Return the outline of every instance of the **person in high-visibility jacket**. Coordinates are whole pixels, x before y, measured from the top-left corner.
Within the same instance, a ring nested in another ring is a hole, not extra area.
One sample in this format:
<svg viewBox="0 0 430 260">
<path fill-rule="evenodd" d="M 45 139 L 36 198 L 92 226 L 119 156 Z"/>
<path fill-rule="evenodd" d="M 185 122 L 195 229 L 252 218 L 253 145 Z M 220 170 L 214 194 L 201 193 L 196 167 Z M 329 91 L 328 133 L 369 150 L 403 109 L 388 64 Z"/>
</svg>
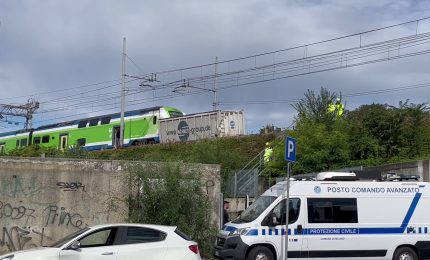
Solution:
<svg viewBox="0 0 430 260">
<path fill-rule="evenodd" d="M 270 143 L 268 142 L 266 142 L 266 146 L 264 154 L 264 162 L 265 164 L 269 162 L 273 154 L 273 150 L 270 146 Z"/>
</svg>

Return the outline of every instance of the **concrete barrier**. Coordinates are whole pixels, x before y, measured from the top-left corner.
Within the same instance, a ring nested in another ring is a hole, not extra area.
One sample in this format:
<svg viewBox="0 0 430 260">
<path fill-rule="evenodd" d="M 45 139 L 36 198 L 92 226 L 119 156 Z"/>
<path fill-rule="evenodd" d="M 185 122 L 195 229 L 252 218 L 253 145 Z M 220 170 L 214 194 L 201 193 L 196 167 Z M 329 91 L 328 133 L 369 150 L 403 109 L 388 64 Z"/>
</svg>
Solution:
<svg viewBox="0 0 430 260">
<path fill-rule="evenodd" d="M 136 162 L 119 161 L 87 160 L 50 159 L 38 158 L 20 158 L 0 157 L 0 254 L 12 251 L 48 245 L 66 235 L 84 227 L 99 224 L 125 222 L 128 216 L 128 209 L 125 201 L 130 192 L 123 179 L 129 165 Z M 216 223 L 219 219 L 220 166 L 216 165 L 204 165 L 198 164 L 183 167 L 188 169 L 193 167 L 203 174 L 203 187 L 212 203 L 213 207 L 212 221 Z M 136 163 L 145 165 L 145 161 Z"/>
</svg>

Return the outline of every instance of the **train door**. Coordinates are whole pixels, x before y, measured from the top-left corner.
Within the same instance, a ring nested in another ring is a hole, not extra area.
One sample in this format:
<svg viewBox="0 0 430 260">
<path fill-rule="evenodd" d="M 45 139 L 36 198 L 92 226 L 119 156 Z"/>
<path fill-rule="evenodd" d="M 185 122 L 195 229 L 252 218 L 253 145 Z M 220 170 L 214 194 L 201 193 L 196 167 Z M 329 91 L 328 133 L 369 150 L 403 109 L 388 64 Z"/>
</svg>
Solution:
<svg viewBox="0 0 430 260">
<path fill-rule="evenodd" d="M 61 151 L 63 151 L 67 149 L 68 145 L 68 134 L 66 133 L 64 134 L 60 134 L 60 143 L 59 147 Z"/>
<path fill-rule="evenodd" d="M 4 154 L 5 152 L 5 143 L 1 143 L 0 146 L 0 154 Z"/>
<path fill-rule="evenodd" d="M 113 127 L 112 136 L 112 145 L 116 148 L 120 147 L 120 126 L 115 126 Z"/>
</svg>

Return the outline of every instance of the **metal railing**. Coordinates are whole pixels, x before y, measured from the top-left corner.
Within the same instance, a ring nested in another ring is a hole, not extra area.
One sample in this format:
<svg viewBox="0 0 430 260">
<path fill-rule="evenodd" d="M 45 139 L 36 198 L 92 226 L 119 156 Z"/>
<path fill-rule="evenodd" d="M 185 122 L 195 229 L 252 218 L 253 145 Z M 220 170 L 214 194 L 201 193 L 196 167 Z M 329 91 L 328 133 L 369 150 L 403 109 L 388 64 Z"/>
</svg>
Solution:
<svg viewBox="0 0 430 260">
<path fill-rule="evenodd" d="M 264 150 L 263 150 L 258 154 L 251 160 L 240 170 L 235 172 L 230 181 L 232 184 L 232 193 L 233 197 L 244 196 L 248 195 L 254 197 L 258 195 L 258 179 L 263 169 L 264 163 Z"/>
</svg>

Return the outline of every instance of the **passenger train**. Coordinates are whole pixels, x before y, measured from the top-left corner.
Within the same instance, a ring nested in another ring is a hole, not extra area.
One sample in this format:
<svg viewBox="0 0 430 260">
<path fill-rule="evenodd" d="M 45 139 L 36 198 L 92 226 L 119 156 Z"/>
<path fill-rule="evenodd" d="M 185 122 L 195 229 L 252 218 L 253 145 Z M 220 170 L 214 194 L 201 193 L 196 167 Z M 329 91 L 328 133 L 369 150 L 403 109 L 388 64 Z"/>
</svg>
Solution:
<svg viewBox="0 0 430 260">
<path fill-rule="evenodd" d="M 59 123 L 41 126 L 35 129 L 13 131 L 13 132 L 0 133 L 0 153 L 4 154 L 18 148 L 33 145 L 38 145 L 41 147 L 50 147 L 62 150 L 72 147 L 79 147 L 86 150 L 98 150 L 114 148 L 119 146 L 120 136 L 120 113 L 111 114 Z M 124 145 L 125 147 L 134 145 L 159 142 L 159 119 L 178 117 L 184 115 L 180 110 L 172 107 L 162 106 L 125 112 L 124 120 L 125 124 L 124 131 Z"/>
</svg>

